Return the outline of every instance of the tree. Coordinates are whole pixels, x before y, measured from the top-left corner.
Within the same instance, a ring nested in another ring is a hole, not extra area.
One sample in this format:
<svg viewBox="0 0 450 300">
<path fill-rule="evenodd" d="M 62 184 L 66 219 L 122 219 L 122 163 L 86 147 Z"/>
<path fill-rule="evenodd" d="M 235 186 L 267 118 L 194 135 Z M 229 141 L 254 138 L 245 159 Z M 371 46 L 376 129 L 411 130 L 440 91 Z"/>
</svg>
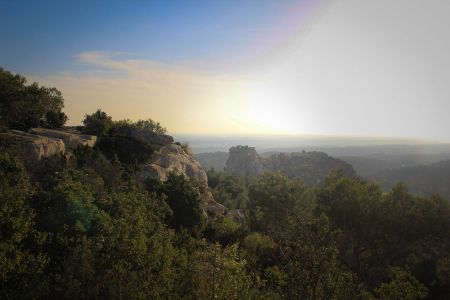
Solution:
<svg viewBox="0 0 450 300">
<path fill-rule="evenodd" d="M 10 128 L 24 130 L 34 127 L 38 127 L 57 128 L 63 126 L 68 117 L 61 111 L 64 105 L 64 100 L 60 91 L 55 88 L 51 88 L 40 86 L 36 83 L 30 85 L 26 85 L 26 78 L 18 74 L 14 75 L 7 71 L 0 68 L 0 121 Z"/>
<path fill-rule="evenodd" d="M 194 295 L 195 299 L 249 299 L 251 284 L 251 278 L 246 271 L 246 262 L 238 256 L 238 246 L 234 244 L 223 249 L 219 244 L 209 244 L 203 241 L 200 249 L 194 254 L 192 266 L 192 276 L 191 283 L 194 288 Z"/>
<path fill-rule="evenodd" d="M 380 297 L 380 299 L 393 300 L 413 300 L 424 299 L 427 295 L 427 289 L 410 274 L 409 272 L 398 267 L 396 267 L 391 269 L 390 276 L 390 281 L 387 283 L 382 283 L 380 287 L 376 289 L 376 291 Z"/>
<path fill-rule="evenodd" d="M 203 209 L 203 200 L 199 188 L 195 186 L 183 175 L 178 175 L 172 171 L 169 175 L 166 181 L 161 185 L 157 185 L 154 181 L 150 180 L 147 185 L 149 191 L 157 192 L 166 196 L 168 205 L 172 211 L 172 214 L 169 219 L 169 224 L 174 228 L 179 230 L 184 229 L 188 230 L 192 234 L 196 236 L 203 230 L 206 223 L 206 215 Z"/>
<path fill-rule="evenodd" d="M 30 199 L 33 193 L 33 188 L 23 166 L 18 159 L 12 156 L 7 152 L 1 152 L 0 155 L 0 298 L 5 299 L 11 299 L 37 297 L 40 295 L 40 285 L 43 269 L 47 261 L 45 257 L 38 252 L 32 251 L 33 246 L 35 246 L 38 238 L 37 233 L 34 228 L 35 216 L 29 204 Z"/>
<path fill-rule="evenodd" d="M 148 161 L 151 157 L 155 150 L 154 146 L 142 140 L 137 139 L 132 137 L 124 136 L 104 136 L 100 137 L 96 145 L 105 156 L 111 161 L 117 159 L 123 164 L 128 166 L 135 167 Z"/>
<path fill-rule="evenodd" d="M 112 127 L 113 127 L 114 123 L 111 117 L 101 110 L 99 109 L 91 115 L 86 115 L 83 121 L 84 127 L 82 130 L 83 133 L 88 134 L 99 136 L 103 136 L 107 134 Z"/>
<path fill-rule="evenodd" d="M 311 215 L 315 204 L 315 200 L 310 190 L 298 178 L 290 179 L 280 173 L 266 173 L 258 178 L 257 182 L 249 187 L 249 195 L 251 211 L 250 222 L 253 229 L 266 231 L 275 230 L 280 230 L 280 228 L 287 227 L 295 219 L 301 216 Z"/>
</svg>

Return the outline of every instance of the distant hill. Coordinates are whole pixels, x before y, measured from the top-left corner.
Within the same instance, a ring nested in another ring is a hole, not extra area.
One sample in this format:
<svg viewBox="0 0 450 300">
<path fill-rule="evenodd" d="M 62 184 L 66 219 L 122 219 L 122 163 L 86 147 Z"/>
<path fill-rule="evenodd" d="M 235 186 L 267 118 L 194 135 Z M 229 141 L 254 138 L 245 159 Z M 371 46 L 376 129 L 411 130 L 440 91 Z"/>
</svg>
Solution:
<svg viewBox="0 0 450 300">
<path fill-rule="evenodd" d="M 351 156 L 347 156 L 345 157 L 341 157 L 340 159 L 350 164 L 354 169 L 358 175 L 364 178 L 372 178 L 373 176 L 382 172 L 385 172 L 401 168 L 401 163 L 394 161 L 390 161 L 383 159 L 375 157 Z"/>
<path fill-rule="evenodd" d="M 429 195 L 435 193 L 437 193 L 450 200 L 450 160 L 447 160 L 429 165 L 409 166 L 391 170 L 386 170 L 370 176 L 367 179 L 373 180 L 381 185 L 384 190 L 387 190 L 400 181 L 405 184 L 411 192 L 421 195 Z"/>
<path fill-rule="evenodd" d="M 331 157 L 322 152 L 313 151 L 307 152 L 282 153 L 278 152 L 266 152 L 258 154 L 262 159 L 264 170 L 279 170 L 290 176 L 301 176 L 305 182 L 310 184 L 323 177 L 324 172 L 332 169 L 331 166 L 349 170 L 347 165 L 350 165 L 356 174 L 364 179 L 376 182 L 387 192 L 396 183 L 403 182 L 413 192 L 419 195 L 428 195 L 434 193 L 438 193 L 450 200 L 450 153 L 425 153 L 421 152 L 411 153 L 400 153 L 398 147 L 390 146 L 383 147 L 378 146 L 369 151 L 369 147 L 359 153 L 348 151 L 355 156 L 343 156 L 336 158 Z M 196 158 L 205 169 L 224 170 L 229 154 L 225 152 L 197 153 Z M 412 150 L 412 147 L 403 147 L 405 151 Z M 427 146 L 435 150 L 445 150 Z M 343 150 L 335 154 L 344 154 Z"/>
<path fill-rule="evenodd" d="M 278 153 L 263 157 L 258 154 L 254 147 L 242 146 L 231 147 L 225 167 L 226 171 L 237 175 L 246 176 L 253 176 L 258 175 L 265 171 L 279 171 L 289 177 L 300 177 L 307 185 L 314 185 L 320 183 L 332 170 L 342 170 L 345 175 L 350 176 L 356 176 L 356 173 L 351 165 L 342 160 L 331 157 L 322 152 L 316 152 L 282 153 Z M 211 153 L 213 157 L 217 158 L 216 162 L 221 162 L 224 157 L 223 152 L 215 153 Z M 202 155 L 199 159 L 201 164 L 204 159 L 207 155 Z"/>
<path fill-rule="evenodd" d="M 346 162 L 342 160 L 334 158 L 322 152 L 312 151 L 314 152 L 284 153 L 274 154 L 264 159 L 263 161 L 264 169 L 272 171 L 280 171 L 289 177 L 300 177 L 307 184 L 312 185 L 320 183 L 332 170 L 341 170 L 346 176 L 356 176 L 356 173 L 352 166 Z"/>
</svg>

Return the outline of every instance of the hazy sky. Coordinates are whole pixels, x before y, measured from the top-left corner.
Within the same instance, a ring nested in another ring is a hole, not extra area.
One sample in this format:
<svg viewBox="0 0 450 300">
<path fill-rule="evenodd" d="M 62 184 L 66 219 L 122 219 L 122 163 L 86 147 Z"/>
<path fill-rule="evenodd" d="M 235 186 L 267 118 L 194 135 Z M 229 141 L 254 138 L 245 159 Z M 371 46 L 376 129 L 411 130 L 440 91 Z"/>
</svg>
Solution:
<svg viewBox="0 0 450 300">
<path fill-rule="evenodd" d="M 101 108 L 117 119 L 124 118 L 136 119 L 150 117 L 162 123 L 173 133 L 297 133 L 339 135 L 405 137 L 450 141 L 450 1 L 446 0 L 295 0 L 107 1 L 49 1 L 0 0 L 0 67 L 19 73 L 43 84 L 55 86 L 63 92 L 70 124 L 79 124 L 85 113 Z"/>
</svg>

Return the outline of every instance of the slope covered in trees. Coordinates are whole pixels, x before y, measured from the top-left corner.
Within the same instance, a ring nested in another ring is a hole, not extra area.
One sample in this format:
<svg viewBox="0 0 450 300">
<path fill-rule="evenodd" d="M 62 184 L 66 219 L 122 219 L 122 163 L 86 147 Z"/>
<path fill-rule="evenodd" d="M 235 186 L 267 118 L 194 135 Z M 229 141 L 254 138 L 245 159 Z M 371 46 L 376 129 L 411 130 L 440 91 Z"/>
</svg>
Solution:
<svg viewBox="0 0 450 300">
<path fill-rule="evenodd" d="M 253 177 L 240 177 L 212 170 L 208 174 L 208 184 L 216 200 L 228 207 L 228 214 L 206 218 L 201 187 L 186 177 L 171 173 L 164 182 L 156 180 L 138 181 L 136 175 L 145 160 L 150 159 L 157 144 L 130 136 L 132 131 L 147 135 L 163 136 L 166 132 L 156 122 L 116 122 L 100 111 L 86 117 L 82 131 L 99 133 L 99 142 L 93 148 L 80 146 L 68 156 L 56 155 L 44 158 L 31 168 L 27 162 L 29 158 L 17 146 L 15 140 L 0 136 L 0 299 L 384 299 L 447 299 L 450 294 L 450 205 L 439 196 L 419 197 L 412 195 L 402 186 L 396 186 L 388 193 L 383 193 L 377 185 L 337 172 L 328 175 L 321 186 L 310 187 L 297 177 L 291 178 L 276 172 Z M 113 130 L 117 126 L 128 126 L 126 131 Z M 15 127 L 8 122 L 6 132 Z M 109 144 L 102 144 L 103 137 Z"/>
</svg>

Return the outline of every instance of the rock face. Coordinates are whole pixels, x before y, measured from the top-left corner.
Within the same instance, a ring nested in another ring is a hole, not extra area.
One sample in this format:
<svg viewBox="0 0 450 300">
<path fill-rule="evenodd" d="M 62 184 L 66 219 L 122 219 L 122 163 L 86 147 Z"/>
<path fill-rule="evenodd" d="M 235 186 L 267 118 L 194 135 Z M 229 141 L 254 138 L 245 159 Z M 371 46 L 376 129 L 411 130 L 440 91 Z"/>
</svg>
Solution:
<svg viewBox="0 0 450 300">
<path fill-rule="evenodd" d="M 242 146 L 236 146 L 229 149 L 229 156 L 225 167 L 225 171 L 238 175 L 243 176 L 253 176 L 261 174 L 264 170 L 262 160 L 257 153 L 254 147 Z"/>
<path fill-rule="evenodd" d="M 177 144 L 167 144 L 159 149 L 151 163 L 146 164 L 143 168 L 137 175 L 139 180 L 143 181 L 148 178 L 155 178 L 163 181 L 167 179 L 170 173 L 174 172 L 185 176 L 199 185 L 206 201 L 206 205 L 205 209 L 208 216 L 213 216 L 225 214 L 225 210 L 224 206 L 216 202 L 208 189 L 207 182 L 207 174 L 194 157 L 190 151 Z"/>
<path fill-rule="evenodd" d="M 13 130 L 10 132 L 2 134 L 4 136 L 9 139 L 13 141 L 23 150 L 24 154 L 29 160 L 31 163 L 35 163 L 43 159 L 56 155 L 65 154 L 66 150 L 65 145 L 60 139 L 36 135 L 17 130 Z"/>
<path fill-rule="evenodd" d="M 23 150 L 25 157 L 29 158 L 30 163 L 36 163 L 44 158 L 48 158 L 57 155 L 70 155 L 70 150 L 75 150 L 79 145 L 93 147 L 97 139 L 97 136 L 85 135 L 75 131 L 60 129 L 57 130 L 41 128 L 34 128 L 26 132 L 15 130 L 2 134 L 6 138 L 10 139 Z"/>
<path fill-rule="evenodd" d="M 185 175 L 188 178 L 199 183 L 207 183 L 207 177 L 206 173 L 200 165 L 190 153 L 191 152 L 185 150 L 182 146 L 175 144 L 170 144 L 160 148 L 156 156 L 151 163 L 145 165 L 142 171 L 137 175 L 141 180 L 148 177 L 159 179 L 163 181 L 166 180 L 170 172 L 174 172 Z"/>
<path fill-rule="evenodd" d="M 58 130 L 42 128 L 31 128 L 28 132 L 34 135 L 42 136 L 50 138 L 58 139 L 62 141 L 67 149 L 75 149 L 79 146 L 87 146 L 92 147 L 95 145 L 97 138 L 96 136 L 90 135 L 81 134 L 81 133 L 74 130 L 70 130 L 58 129 Z"/>
</svg>

